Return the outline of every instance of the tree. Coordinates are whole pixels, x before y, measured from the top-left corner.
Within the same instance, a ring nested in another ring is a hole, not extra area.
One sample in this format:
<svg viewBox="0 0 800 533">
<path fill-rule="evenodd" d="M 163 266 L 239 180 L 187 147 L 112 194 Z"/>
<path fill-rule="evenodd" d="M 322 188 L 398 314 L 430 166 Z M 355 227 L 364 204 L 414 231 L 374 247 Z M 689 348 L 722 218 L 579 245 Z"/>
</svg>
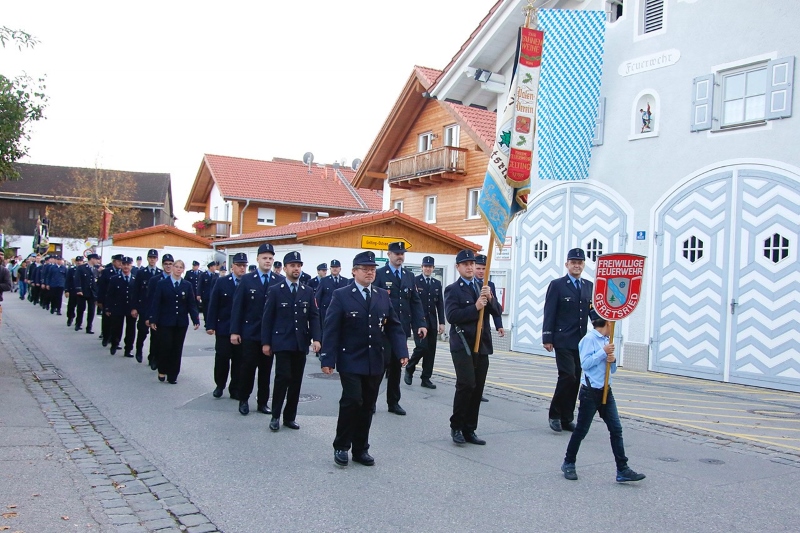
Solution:
<svg viewBox="0 0 800 533">
<path fill-rule="evenodd" d="M 58 198 L 62 205 L 51 210 L 51 218 L 50 234 L 81 239 L 99 236 L 103 209 L 106 205 L 114 214 L 111 223 L 111 233 L 119 233 L 137 229 L 140 221 L 140 211 L 134 205 L 137 188 L 137 182 L 130 173 L 98 169 L 83 171 L 77 169 L 72 171 L 68 184 L 64 185 L 64 194 Z"/>
<path fill-rule="evenodd" d="M 45 87 L 43 78 L 34 81 L 27 73 L 11 79 L 0 74 L 0 181 L 19 179 L 19 174 L 12 164 L 28 155 L 31 125 L 44 117 L 44 110 L 48 99 L 44 92 Z M 5 48 L 7 42 L 14 42 L 21 51 L 23 47 L 33 48 L 38 42 L 34 37 L 23 31 L 0 27 L 0 44 Z"/>
</svg>

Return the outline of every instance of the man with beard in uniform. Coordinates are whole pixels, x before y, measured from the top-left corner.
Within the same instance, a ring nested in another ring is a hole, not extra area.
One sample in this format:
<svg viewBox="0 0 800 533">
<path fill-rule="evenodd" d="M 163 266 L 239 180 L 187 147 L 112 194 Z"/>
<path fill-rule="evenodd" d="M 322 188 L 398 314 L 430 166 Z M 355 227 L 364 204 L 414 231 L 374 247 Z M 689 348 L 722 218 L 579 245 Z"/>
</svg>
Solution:
<svg viewBox="0 0 800 533">
<path fill-rule="evenodd" d="M 325 314 L 330 304 L 333 293 L 337 289 L 345 286 L 349 283 L 350 279 L 340 275 L 341 269 L 341 264 L 339 260 L 335 259 L 330 261 L 331 270 L 331 274 L 322 279 L 318 287 L 315 292 L 315 297 L 319 309 L 320 321 L 323 328 L 324 322 Z"/>
<path fill-rule="evenodd" d="M 105 306 L 104 298 L 107 293 L 109 280 L 114 276 L 121 273 L 122 261 L 124 257 L 122 254 L 116 254 L 112 256 L 112 262 L 106 265 L 99 277 L 98 282 L 99 295 L 98 296 L 98 307 L 102 310 L 101 325 L 102 346 L 105 347 L 110 343 L 110 326 L 111 322 L 107 315 L 103 310 Z"/>
<path fill-rule="evenodd" d="M 142 308 L 138 310 L 140 314 L 149 316 L 152 305 L 152 300 L 155 293 L 156 287 L 159 282 L 171 276 L 174 259 L 171 254 L 164 254 L 162 257 L 162 271 L 151 276 L 147 283 L 146 293 L 146 297 L 141 304 Z M 150 342 L 148 360 L 150 368 L 154 371 L 158 369 L 158 355 L 160 343 L 158 337 L 159 333 L 155 329 L 150 332 Z M 150 327 L 149 317 L 145 323 L 147 327 Z"/>
<path fill-rule="evenodd" d="M 429 334 L 423 339 L 415 339 L 415 347 L 413 353 L 405 370 L 404 380 L 407 385 L 411 385 L 416 365 L 422 360 L 421 386 L 433 390 L 437 386 L 430 381 L 433 370 L 437 339 L 437 334 L 444 333 L 445 323 L 444 305 L 441 282 L 432 276 L 435 264 L 434 258 L 428 255 L 422 259 L 422 274 L 415 278 L 417 288 L 421 301 Z"/>
<path fill-rule="evenodd" d="M 122 261 L 121 273 L 110 278 L 104 300 L 105 304 L 104 311 L 109 320 L 110 348 L 111 355 L 115 355 L 116 351 L 120 348 L 119 344 L 122 339 L 123 325 L 125 329 L 124 346 L 124 357 L 133 357 L 132 351 L 135 339 L 138 297 L 136 295 L 136 280 L 132 273 L 133 258 L 125 256 Z"/>
<path fill-rule="evenodd" d="M 215 353 L 214 376 L 216 387 L 212 394 L 216 399 L 221 397 L 227 383 L 230 371 L 230 379 L 229 394 L 232 399 L 238 399 L 238 392 L 241 367 L 242 345 L 231 343 L 230 326 L 231 315 L 234 294 L 245 274 L 248 260 L 245 253 L 236 253 L 232 259 L 231 274 L 218 279 L 212 288 L 208 304 L 205 308 L 205 327 L 207 334 L 215 336 Z"/>
<path fill-rule="evenodd" d="M 99 288 L 97 282 L 97 273 L 96 268 L 100 261 L 100 256 L 93 253 L 87 256 L 88 263 L 77 268 L 76 273 L 75 288 L 78 299 L 76 317 L 74 329 L 79 332 L 82 328 L 84 312 L 87 313 L 86 327 L 85 334 L 93 334 L 92 327 L 94 319 Z"/>
<path fill-rule="evenodd" d="M 426 323 L 420 298 L 416 286 L 413 274 L 402 267 L 405 257 L 405 241 L 391 242 L 388 247 L 388 265 L 377 270 L 374 285 L 388 291 L 393 308 L 401 323 L 407 339 L 413 332 L 415 340 L 420 339 L 425 339 L 427 332 Z M 398 358 L 391 353 L 392 345 L 387 341 L 384 347 L 387 359 L 387 397 L 388 411 L 400 415 L 405 415 L 406 411 L 399 405 L 401 394 L 400 390 L 401 368 Z"/>
<path fill-rule="evenodd" d="M 148 290 L 149 284 L 149 280 L 154 277 L 162 277 L 163 271 L 157 267 L 158 251 L 154 249 L 149 249 L 147 256 L 147 267 L 140 267 L 135 275 L 136 281 L 136 297 L 137 299 L 135 307 L 138 315 L 137 326 L 136 349 L 135 357 L 138 363 L 143 362 L 143 348 L 145 340 L 148 336 L 150 330 L 147 316 L 150 302 Z"/>
<path fill-rule="evenodd" d="M 242 344 L 242 361 L 238 393 L 240 414 L 245 415 L 249 413 L 249 398 L 253 390 L 256 374 L 258 374 L 257 411 L 264 414 L 272 414 L 268 404 L 270 389 L 270 378 L 273 360 L 263 354 L 261 340 L 261 325 L 267 292 L 270 285 L 281 283 L 286 278 L 272 274 L 271 269 L 274 258 L 274 248 L 270 243 L 259 245 L 257 259 L 257 269 L 254 273 L 243 276 L 241 282 L 234 295 L 230 324 L 231 343 L 235 345 Z"/>
<path fill-rule="evenodd" d="M 67 327 L 71 327 L 76 315 L 76 308 L 78 300 L 76 289 L 77 269 L 84 264 L 84 256 L 77 256 L 75 259 L 75 264 L 68 269 L 66 278 L 65 293 L 68 299 L 67 308 Z"/>
<path fill-rule="evenodd" d="M 269 427 L 272 432 L 279 431 L 281 413 L 284 426 L 296 430 L 300 428 L 296 418 L 303 375 L 309 344 L 315 353 L 320 349 L 321 332 L 317 307 L 314 297 L 314 292 L 310 287 L 299 282 L 299 276 L 303 264 L 299 252 L 288 252 L 284 258 L 285 281 L 272 286 L 268 289 L 261 327 L 262 352 L 266 357 L 275 358 L 275 381 L 273 390 L 272 415 Z"/>
</svg>

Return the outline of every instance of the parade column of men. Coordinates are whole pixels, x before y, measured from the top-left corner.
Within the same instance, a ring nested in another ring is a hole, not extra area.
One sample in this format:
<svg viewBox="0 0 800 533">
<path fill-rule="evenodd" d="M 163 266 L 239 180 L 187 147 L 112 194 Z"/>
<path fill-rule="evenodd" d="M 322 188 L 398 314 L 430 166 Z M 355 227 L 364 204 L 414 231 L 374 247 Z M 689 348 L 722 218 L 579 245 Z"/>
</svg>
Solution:
<svg viewBox="0 0 800 533">
<path fill-rule="evenodd" d="M 148 289 L 150 279 L 162 276 L 163 271 L 157 267 L 158 255 L 158 251 L 154 249 L 149 249 L 147 256 L 148 265 L 145 267 L 139 267 L 135 275 L 136 303 L 135 308 L 138 314 L 136 344 L 136 349 L 135 356 L 138 363 L 142 363 L 144 343 L 150 331 L 148 323 L 147 309 L 149 309 Z M 152 336 L 150 345 L 152 350 Z"/>
</svg>

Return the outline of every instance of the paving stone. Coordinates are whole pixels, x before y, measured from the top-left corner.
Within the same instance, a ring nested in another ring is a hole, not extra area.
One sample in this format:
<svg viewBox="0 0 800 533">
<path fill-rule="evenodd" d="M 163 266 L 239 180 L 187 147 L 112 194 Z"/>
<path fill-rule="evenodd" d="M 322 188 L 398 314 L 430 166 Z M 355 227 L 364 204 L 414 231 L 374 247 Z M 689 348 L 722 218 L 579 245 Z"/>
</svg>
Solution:
<svg viewBox="0 0 800 533">
<path fill-rule="evenodd" d="M 149 521 L 142 522 L 147 529 L 156 531 L 163 528 L 168 528 L 172 527 L 177 529 L 174 519 L 171 518 L 167 519 L 160 519 Z"/>
<path fill-rule="evenodd" d="M 149 502 L 143 501 L 139 502 L 135 501 L 133 502 L 129 502 L 131 508 L 136 512 L 145 512 L 155 510 L 164 510 L 164 507 L 160 501 L 154 500 Z"/>
<path fill-rule="evenodd" d="M 177 495 L 161 499 L 165 505 L 170 506 L 184 504 L 190 502 L 183 496 L 179 494 Z"/>
<path fill-rule="evenodd" d="M 177 516 L 181 516 L 199 513 L 200 511 L 197 507 L 190 503 L 181 504 L 169 506 L 170 511 Z"/>
<path fill-rule="evenodd" d="M 204 516 L 200 514 L 194 514 L 190 515 L 180 516 L 180 522 L 188 527 L 197 526 L 201 524 L 208 523 L 208 519 Z"/>
<path fill-rule="evenodd" d="M 128 515 L 118 514 L 120 515 L 109 515 L 109 520 L 115 525 L 134 524 L 138 524 L 139 520 L 136 516 L 132 514 Z"/>
<path fill-rule="evenodd" d="M 119 498 L 100 500 L 100 504 L 106 509 L 112 509 L 122 507 L 128 507 L 128 503 L 120 497 Z"/>
<path fill-rule="evenodd" d="M 136 513 L 139 517 L 142 522 L 163 519 L 170 519 L 173 517 L 166 510 L 162 509 L 156 509 L 152 510 L 149 510 Z"/>
<path fill-rule="evenodd" d="M 187 531 L 190 533 L 212 533 L 217 531 L 217 528 L 213 524 L 209 523 L 204 523 L 206 524 L 201 524 L 193 527 L 189 527 Z"/>
</svg>

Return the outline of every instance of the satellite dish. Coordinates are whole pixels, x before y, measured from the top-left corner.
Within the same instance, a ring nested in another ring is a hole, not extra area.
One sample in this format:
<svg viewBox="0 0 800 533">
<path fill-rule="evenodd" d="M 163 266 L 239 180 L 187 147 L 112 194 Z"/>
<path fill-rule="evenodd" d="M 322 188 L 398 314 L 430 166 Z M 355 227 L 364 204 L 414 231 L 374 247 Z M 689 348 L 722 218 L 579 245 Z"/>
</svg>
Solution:
<svg viewBox="0 0 800 533">
<path fill-rule="evenodd" d="M 352 161 L 351 167 L 355 172 L 361 164 L 362 162 L 362 160 L 358 158 L 357 158 Z"/>
<path fill-rule="evenodd" d="M 338 170 L 340 168 L 340 164 L 338 162 L 334 162 L 332 166 L 335 169 L 333 170 Z"/>
<path fill-rule="evenodd" d="M 314 155 L 310 152 L 306 152 L 303 156 L 303 162 L 308 165 L 311 165 L 314 159 Z"/>
<path fill-rule="evenodd" d="M 342 166 L 346 166 L 347 162 L 347 158 L 346 157 L 342 157 L 340 160 L 341 167 Z"/>
</svg>

